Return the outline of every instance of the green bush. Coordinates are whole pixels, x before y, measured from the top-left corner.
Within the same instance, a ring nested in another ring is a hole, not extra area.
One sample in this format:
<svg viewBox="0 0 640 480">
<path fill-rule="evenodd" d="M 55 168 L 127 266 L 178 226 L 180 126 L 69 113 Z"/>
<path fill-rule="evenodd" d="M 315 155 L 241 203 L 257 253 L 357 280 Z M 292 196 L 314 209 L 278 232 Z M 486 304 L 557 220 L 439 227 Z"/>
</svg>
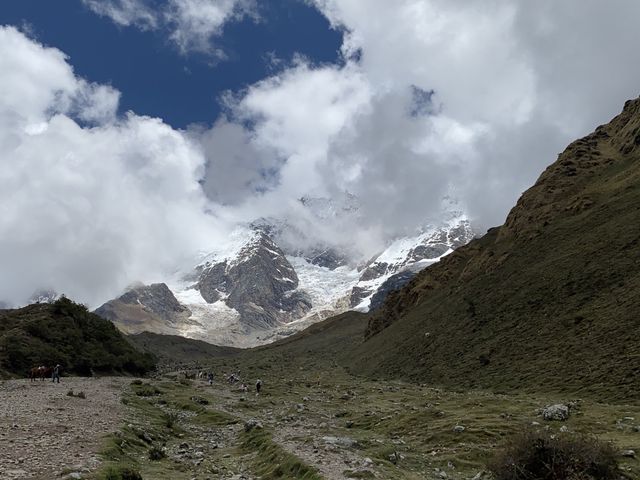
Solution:
<svg viewBox="0 0 640 480">
<path fill-rule="evenodd" d="M 527 431 L 512 438 L 508 446 L 493 457 L 487 466 L 497 480 L 620 480 L 621 474 L 617 459 L 617 451 L 611 444 L 602 442 L 593 437 L 564 434 L 554 435 L 548 432 Z"/>
<path fill-rule="evenodd" d="M 88 311 L 85 306 L 74 302 L 64 296 L 50 304 L 34 304 L 21 309 L 4 312 L 0 317 L 0 362 L 7 371 L 20 375 L 27 375 L 32 366 L 61 364 L 65 372 L 88 376 L 97 373 L 125 372 L 135 375 L 141 375 L 155 368 L 155 360 L 151 355 L 140 353 L 128 342 L 112 323 Z"/>
</svg>

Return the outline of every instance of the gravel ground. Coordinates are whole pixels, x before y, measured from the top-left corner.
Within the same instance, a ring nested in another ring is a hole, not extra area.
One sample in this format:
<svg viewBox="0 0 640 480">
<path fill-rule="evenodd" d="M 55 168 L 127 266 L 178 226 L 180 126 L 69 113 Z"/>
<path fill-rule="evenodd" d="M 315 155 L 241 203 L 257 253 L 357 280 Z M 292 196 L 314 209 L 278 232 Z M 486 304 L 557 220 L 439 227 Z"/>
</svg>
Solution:
<svg viewBox="0 0 640 480">
<path fill-rule="evenodd" d="M 94 470 L 99 464 L 98 453 L 104 436 L 120 429 L 125 407 L 120 402 L 120 394 L 127 379 L 110 377 L 104 378 L 63 378 L 60 384 L 55 384 L 50 381 L 11 380 L 0 383 L 0 476 L 1 480 L 34 479 L 49 480 L 64 477 L 73 472 L 83 473 Z M 85 399 L 68 396 L 67 392 L 72 389 L 76 394 L 82 391 L 87 395 Z"/>
</svg>

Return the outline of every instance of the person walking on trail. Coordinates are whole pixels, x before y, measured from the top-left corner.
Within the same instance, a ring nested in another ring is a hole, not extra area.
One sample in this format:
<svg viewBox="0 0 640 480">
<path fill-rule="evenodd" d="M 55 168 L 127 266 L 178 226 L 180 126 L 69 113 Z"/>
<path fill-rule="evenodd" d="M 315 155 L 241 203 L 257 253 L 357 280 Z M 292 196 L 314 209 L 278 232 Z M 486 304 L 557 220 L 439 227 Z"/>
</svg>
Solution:
<svg viewBox="0 0 640 480">
<path fill-rule="evenodd" d="M 52 382 L 55 382 L 60 383 L 60 375 L 61 365 L 57 363 L 53 370 L 52 377 Z"/>
<path fill-rule="evenodd" d="M 208 376 L 208 381 L 209 385 L 212 385 L 213 383 L 213 379 L 214 377 L 212 372 L 209 372 L 207 378 Z"/>
<path fill-rule="evenodd" d="M 259 378 L 256 383 L 256 395 L 259 395 L 261 390 L 262 384 L 262 382 Z"/>
</svg>

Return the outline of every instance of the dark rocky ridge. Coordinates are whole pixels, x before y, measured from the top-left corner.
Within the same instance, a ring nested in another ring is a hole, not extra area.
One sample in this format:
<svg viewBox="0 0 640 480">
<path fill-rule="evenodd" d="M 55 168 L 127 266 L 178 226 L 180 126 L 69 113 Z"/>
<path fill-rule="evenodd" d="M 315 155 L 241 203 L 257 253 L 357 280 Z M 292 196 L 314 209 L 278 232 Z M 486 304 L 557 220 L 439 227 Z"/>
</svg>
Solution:
<svg viewBox="0 0 640 480">
<path fill-rule="evenodd" d="M 298 276 L 280 248 L 263 232 L 259 232 L 256 238 L 241 250 L 237 259 L 231 262 L 225 261 L 205 266 L 195 287 L 199 290 L 206 301 L 212 303 L 224 297 L 226 304 L 240 313 L 243 322 L 248 329 L 268 329 L 282 323 L 286 323 L 301 317 L 312 307 L 311 302 L 307 295 L 296 290 L 299 283 Z"/>
<path fill-rule="evenodd" d="M 145 331 L 156 331 L 171 333 L 171 328 L 188 319 L 191 314 L 190 310 L 179 302 L 165 283 L 159 283 L 146 286 L 140 286 L 131 289 L 118 298 L 110 301 L 95 310 L 96 314 L 103 318 L 114 322 L 119 328 L 127 333 L 139 333 Z"/>
<path fill-rule="evenodd" d="M 381 285 L 371 299 L 369 312 L 374 312 L 383 306 L 385 300 L 388 295 L 400 289 L 407 284 L 417 273 L 407 270 L 390 277 Z"/>
<path fill-rule="evenodd" d="M 437 259 L 449 251 L 466 244 L 474 238 L 475 234 L 468 221 L 464 220 L 450 228 L 443 228 L 439 229 L 412 248 L 402 260 L 392 264 L 374 259 L 364 268 L 360 276 L 360 282 L 368 282 L 390 274 L 394 276 L 402 273 L 403 285 L 423 267 L 418 262 Z M 384 286 L 377 287 L 375 293 L 373 288 L 366 286 L 357 286 L 352 290 L 350 298 L 350 307 L 355 308 L 365 299 L 373 294 L 376 295 L 376 306 L 372 310 L 378 309 L 388 294 L 401 286 L 397 279 L 394 287 L 394 280 Z M 385 283 L 393 278 L 391 276 Z"/>
</svg>

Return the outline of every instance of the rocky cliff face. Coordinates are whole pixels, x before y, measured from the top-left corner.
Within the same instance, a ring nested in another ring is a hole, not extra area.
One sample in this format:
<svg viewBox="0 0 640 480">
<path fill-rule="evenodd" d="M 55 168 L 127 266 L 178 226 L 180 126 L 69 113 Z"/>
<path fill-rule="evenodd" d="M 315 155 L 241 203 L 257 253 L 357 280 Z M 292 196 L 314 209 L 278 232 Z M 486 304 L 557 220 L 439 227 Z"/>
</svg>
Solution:
<svg viewBox="0 0 640 480">
<path fill-rule="evenodd" d="M 113 321 L 119 328 L 127 333 L 140 333 L 144 331 L 153 331 L 164 333 L 172 333 L 175 327 L 181 323 L 187 321 L 191 314 L 190 310 L 179 302 L 165 283 L 159 283 L 146 286 L 139 286 L 131 289 L 118 298 L 110 301 L 98 308 L 95 313 L 103 318 Z"/>
<path fill-rule="evenodd" d="M 353 289 L 350 296 L 350 307 L 366 311 L 371 309 L 370 303 L 376 294 L 376 304 L 374 309 L 380 306 L 387 294 L 408 282 L 416 273 L 438 261 L 444 256 L 473 239 L 474 233 L 470 224 L 460 212 L 449 221 L 448 225 L 434 229 L 428 229 L 417 236 L 400 238 L 391 244 L 388 249 L 371 261 L 361 272 L 358 284 Z"/>
<path fill-rule="evenodd" d="M 228 306 L 236 310 L 240 315 L 248 329 L 267 329 L 302 317 L 311 307 L 311 301 L 305 293 L 297 290 L 299 282 L 296 272 L 279 247 L 262 231 L 254 232 L 254 238 L 243 247 L 235 259 L 218 262 L 208 262 L 200 268 L 199 279 L 195 287 L 209 304 L 223 299 Z"/>
</svg>

